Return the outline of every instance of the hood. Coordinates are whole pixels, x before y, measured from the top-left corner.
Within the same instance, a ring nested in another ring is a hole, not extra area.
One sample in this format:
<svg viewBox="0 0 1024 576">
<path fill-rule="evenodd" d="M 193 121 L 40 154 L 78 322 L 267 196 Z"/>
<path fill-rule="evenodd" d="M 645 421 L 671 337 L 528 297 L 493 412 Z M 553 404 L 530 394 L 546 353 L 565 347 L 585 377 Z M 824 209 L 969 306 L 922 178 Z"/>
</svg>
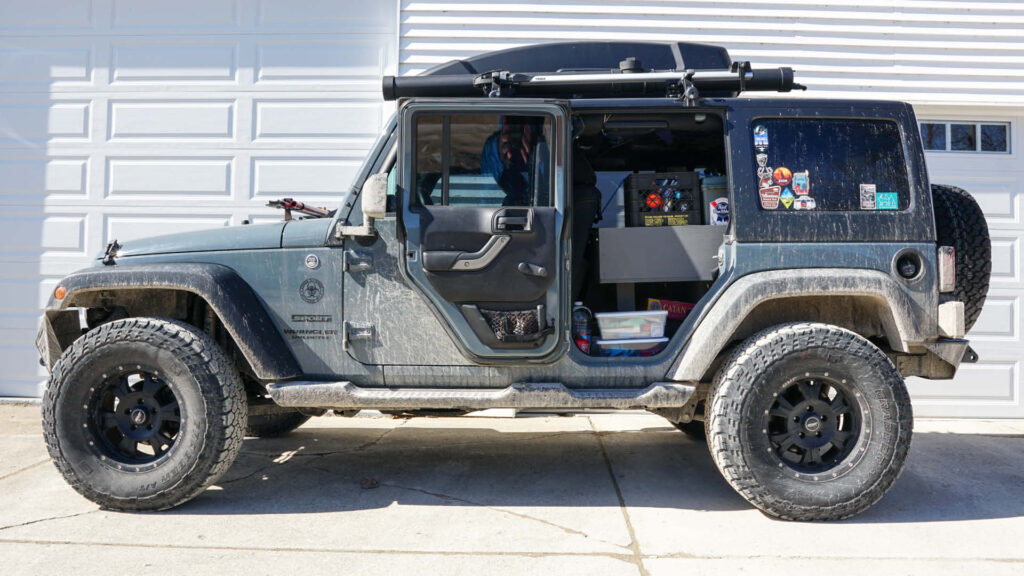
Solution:
<svg viewBox="0 0 1024 576">
<path fill-rule="evenodd" d="M 273 249 L 281 247 L 282 232 L 287 222 L 282 221 L 267 224 L 234 226 L 122 241 L 117 256 L 122 257 L 163 254 L 240 250 Z"/>
</svg>

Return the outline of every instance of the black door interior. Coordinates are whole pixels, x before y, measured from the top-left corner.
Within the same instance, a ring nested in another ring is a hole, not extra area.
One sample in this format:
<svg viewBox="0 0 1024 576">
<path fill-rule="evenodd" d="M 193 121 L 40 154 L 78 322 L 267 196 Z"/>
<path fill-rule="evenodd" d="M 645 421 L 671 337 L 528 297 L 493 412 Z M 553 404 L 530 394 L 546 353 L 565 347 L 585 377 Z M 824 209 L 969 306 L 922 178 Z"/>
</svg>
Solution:
<svg viewBox="0 0 1024 576">
<path fill-rule="evenodd" d="M 492 304 L 518 303 L 531 307 L 543 300 L 553 281 L 555 261 L 554 237 L 555 209 L 550 207 L 501 207 L 431 206 L 423 208 L 421 247 L 426 277 L 441 297 L 453 303 Z"/>
</svg>

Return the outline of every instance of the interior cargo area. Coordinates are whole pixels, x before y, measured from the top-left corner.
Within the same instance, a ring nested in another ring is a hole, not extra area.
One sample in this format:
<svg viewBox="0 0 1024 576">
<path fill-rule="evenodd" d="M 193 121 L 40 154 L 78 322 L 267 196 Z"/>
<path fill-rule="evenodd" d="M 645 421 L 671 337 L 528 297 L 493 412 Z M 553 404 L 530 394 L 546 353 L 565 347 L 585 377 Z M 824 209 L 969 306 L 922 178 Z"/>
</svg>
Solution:
<svg viewBox="0 0 1024 576">
<path fill-rule="evenodd" d="M 658 354 L 679 329 L 690 311 L 710 289 L 717 276 L 717 254 L 730 220 L 723 121 L 716 114 L 671 112 L 662 114 L 584 113 L 575 118 L 578 136 L 574 147 L 572 188 L 574 224 L 573 237 L 573 341 L 582 352 L 592 356 L 652 356 Z"/>
</svg>

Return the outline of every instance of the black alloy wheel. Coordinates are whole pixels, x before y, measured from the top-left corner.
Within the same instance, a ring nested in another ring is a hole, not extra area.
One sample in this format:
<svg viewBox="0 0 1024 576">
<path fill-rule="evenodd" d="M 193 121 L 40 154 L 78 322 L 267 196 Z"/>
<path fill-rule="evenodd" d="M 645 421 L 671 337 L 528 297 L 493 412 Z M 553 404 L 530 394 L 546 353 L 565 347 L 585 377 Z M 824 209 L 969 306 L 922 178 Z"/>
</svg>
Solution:
<svg viewBox="0 0 1024 576">
<path fill-rule="evenodd" d="M 143 467 L 155 463 L 169 453 L 173 448 L 182 426 L 181 408 L 172 388 L 160 378 L 159 371 L 137 365 L 133 367 L 120 367 L 119 373 L 108 375 L 96 388 L 91 401 L 86 409 L 89 414 L 90 431 L 102 456 L 129 467 Z"/>
<path fill-rule="evenodd" d="M 857 400 L 857 394 L 850 391 L 846 384 L 823 375 L 816 376 L 809 374 L 784 384 L 774 400 L 765 417 L 766 424 L 764 429 L 769 438 L 773 452 L 780 462 L 797 472 L 808 474 L 819 474 L 833 469 L 850 454 L 861 434 L 862 422 L 862 411 Z"/>
</svg>

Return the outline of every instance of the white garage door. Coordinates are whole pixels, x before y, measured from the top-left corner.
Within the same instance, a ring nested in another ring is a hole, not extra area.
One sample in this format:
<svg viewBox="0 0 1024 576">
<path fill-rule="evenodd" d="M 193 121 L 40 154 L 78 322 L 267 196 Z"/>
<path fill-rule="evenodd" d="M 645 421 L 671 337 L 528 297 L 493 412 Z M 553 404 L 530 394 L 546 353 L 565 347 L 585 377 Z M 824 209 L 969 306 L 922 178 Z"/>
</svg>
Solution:
<svg viewBox="0 0 1024 576">
<path fill-rule="evenodd" d="M 396 3 L 353 0 L 177 0 L 169 3 L 132 0 L 0 0 L 0 247 L 0 395 L 36 396 L 43 376 L 33 342 L 41 307 L 60 276 L 82 267 L 114 237 L 123 242 L 135 237 L 280 217 L 262 206 L 270 199 L 290 195 L 322 205 L 335 204 L 391 109 L 380 100 L 379 76 L 396 73 Z"/>
<path fill-rule="evenodd" d="M 984 210 L 990 230 L 993 257 L 991 288 L 984 308 L 973 330 L 968 336 L 982 360 L 977 365 L 965 365 L 954 381 L 935 381 L 915 380 L 911 385 L 916 413 L 937 416 L 1024 417 L 1024 378 L 1021 373 L 1024 368 L 1024 279 L 1021 274 L 1024 263 L 1024 158 L 1021 153 L 1024 141 L 1020 133 L 1024 120 L 1019 111 L 976 109 L 967 115 L 962 108 L 916 107 L 919 121 L 968 125 L 978 122 L 1007 123 L 1011 139 L 1008 153 L 974 152 L 926 152 L 931 182 L 960 186 L 972 193 Z"/>
</svg>

